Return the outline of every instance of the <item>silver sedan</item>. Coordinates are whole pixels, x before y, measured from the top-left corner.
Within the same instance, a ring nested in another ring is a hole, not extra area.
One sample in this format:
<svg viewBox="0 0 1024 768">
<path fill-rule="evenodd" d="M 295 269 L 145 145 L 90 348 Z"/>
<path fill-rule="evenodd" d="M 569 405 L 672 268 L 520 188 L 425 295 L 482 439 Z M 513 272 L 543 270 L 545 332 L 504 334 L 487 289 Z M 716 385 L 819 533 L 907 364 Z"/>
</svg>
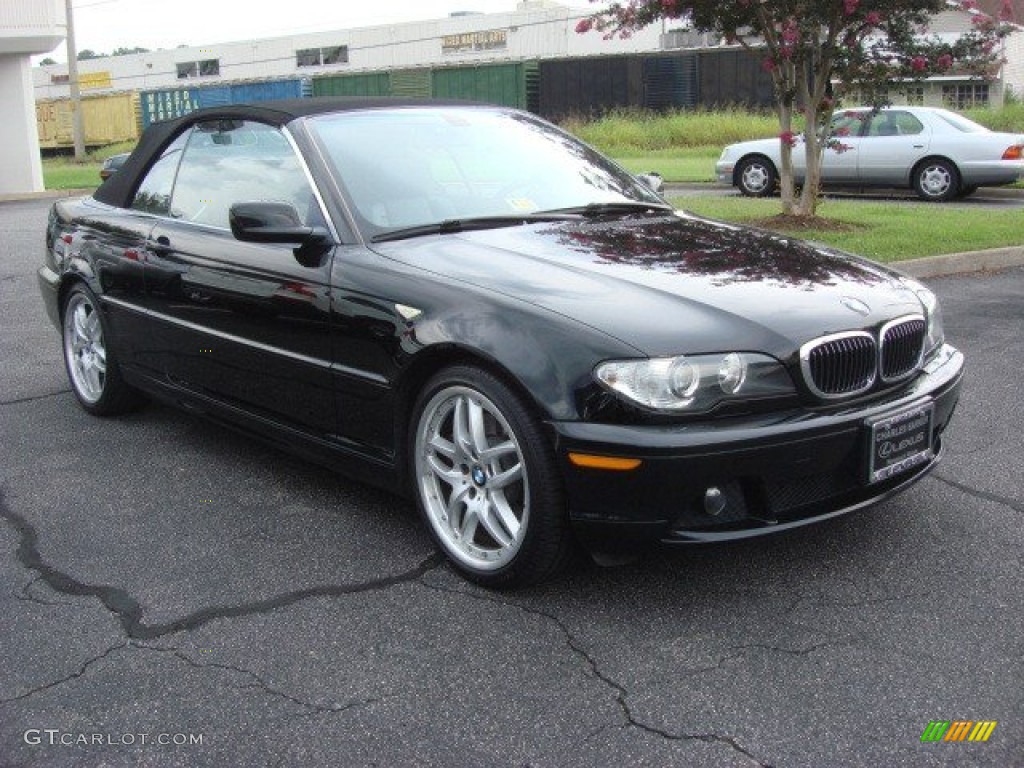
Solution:
<svg viewBox="0 0 1024 768">
<path fill-rule="evenodd" d="M 1005 185 L 1024 179 L 1024 135 L 994 132 L 956 113 L 943 109 L 920 107 L 894 107 L 875 111 L 864 107 L 835 113 L 832 122 L 833 142 L 823 152 L 822 183 L 827 186 L 912 188 L 922 200 L 945 201 L 972 194 L 978 187 Z M 744 195 L 761 197 L 773 194 L 778 183 L 781 151 L 779 138 L 735 143 L 725 148 L 716 166 L 717 180 L 736 186 Z M 797 183 L 802 182 L 805 172 L 803 137 L 797 135 L 793 153 L 794 175 Z"/>
</svg>

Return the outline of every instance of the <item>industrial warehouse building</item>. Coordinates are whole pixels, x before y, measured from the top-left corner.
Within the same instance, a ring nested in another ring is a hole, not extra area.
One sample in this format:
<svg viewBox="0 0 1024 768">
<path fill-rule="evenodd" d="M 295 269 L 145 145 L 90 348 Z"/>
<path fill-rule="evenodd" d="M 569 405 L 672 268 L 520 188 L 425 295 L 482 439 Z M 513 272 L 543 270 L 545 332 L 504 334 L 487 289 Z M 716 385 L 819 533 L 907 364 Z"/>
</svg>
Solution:
<svg viewBox="0 0 1024 768">
<path fill-rule="evenodd" d="M 732 104 L 767 107 L 773 99 L 770 76 L 762 70 L 760 55 L 674 25 L 653 25 L 627 39 L 604 40 L 599 33 L 577 34 L 575 28 L 588 9 L 569 8 L 551 0 L 527 0 L 508 13 L 490 14 L 456 13 L 438 20 L 187 47 L 78 62 L 87 144 L 93 146 L 134 139 L 145 126 L 201 107 L 246 101 L 323 95 L 448 97 L 485 101 L 527 109 L 555 121 L 571 114 L 597 114 L 612 108 L 675 109 Z M 1008 86 L 1024 94 L 1024 31 L 1007 40 L 1006 63 L 996 80 L 985 82 L 954 74 L 906 86 L 895 84 L 889 95 L 894 103 L 918 103 L 958 108 L 1001 103 Z M 40 145 L 45 149 L 71 146 L 71 117 L 67 66 L 58 64 L 33 68 Z M 933 21 L 933 32 L 952 35 L 971 29 L 971 14 L 955 4 Z"/>
</svg>

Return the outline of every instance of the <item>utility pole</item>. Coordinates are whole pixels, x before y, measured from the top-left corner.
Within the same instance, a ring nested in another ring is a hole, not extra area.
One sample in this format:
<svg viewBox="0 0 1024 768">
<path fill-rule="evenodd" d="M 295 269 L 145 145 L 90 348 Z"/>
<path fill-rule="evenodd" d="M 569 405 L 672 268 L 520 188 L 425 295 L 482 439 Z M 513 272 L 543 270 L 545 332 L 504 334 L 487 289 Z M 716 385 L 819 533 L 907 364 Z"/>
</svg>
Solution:
<svg viewBox="0 0 1024 768">
<path fill-rule="evenodd" d="M 66 10 L 66 36 L 70 92 L 72 115 L 72 127 L 75 157 L 79 161 L 84 160 L 85 156 L 84 128 L 77 62 L 77 53 L 74 30 L 72 0 L 65 0 Z"/>
</svg>

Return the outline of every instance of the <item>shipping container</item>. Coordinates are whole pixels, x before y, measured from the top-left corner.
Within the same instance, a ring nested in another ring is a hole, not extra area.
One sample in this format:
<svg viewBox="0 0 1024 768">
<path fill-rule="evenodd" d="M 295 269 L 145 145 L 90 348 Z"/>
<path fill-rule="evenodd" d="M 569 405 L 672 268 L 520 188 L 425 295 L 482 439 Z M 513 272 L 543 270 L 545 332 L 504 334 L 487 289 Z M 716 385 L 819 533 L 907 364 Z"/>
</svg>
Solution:
<svg viewBox="0 0 1024 768">
<path fill-rule="evenodd" d="M 183 116 L 197 109 L 225 105 L 307 97 L 311 94 L 312 86 L 310 80 L 302 78 L 280 80 L 258 81 L 244 81 L 220 85 L 195 88 L 186 87 L 145 91 L 140 94 L 140 103 L 143 127 L 148 127 L 151 123 Z"/>
<path fill-rule="evenodd" d="M 144 129 L 152 123 L 181 117 L 201 107 L 199 93 L 201 88 L 181 88 L 151 90 L 140 92 L 141 125 Z M 217 90 L 227 90 L 221 87 Z"/>
<path fill-rule="evenodd" d="M 534 111 L 538 109 L 538 97 L 539 67 L 535 61 L 506 64 L 469 66 L 435 69 L 432 76 L 432 95 L 436 98 L 463 99 Z"/>
<path fill-rule="evenodd" d="M 643 106 L 644 90 L 643 61 L 640 55 L 541 61 L 540 66 L 540 84 L 539 111 L 544 118 L 557 121 L 571 116 L 595 117 L 614 109 Z"/>
<path fill-rule="evenodd" d="M 764 54 L 753 51 L 727 49 L 701 51 L 697 53 L 698 60 L 699 106 L 710 108 L 733 105 L 751 108 L 770 108 L 775 102 L 774 89 L 770 73 L 766 71 L 762 65 Z"/>
<path fill-rule="evenodd" d="M 693 52 L 670 55 L 647 57 L 643 59 L 643 95 L 642 106 L 646 109 L 654 111 L 664 111 L 694 108 L 698 104 L 697 57 Z"/>
<path fill-rule="evenodd" d="M 99 147 L 138 139 L 140 130 L 137 117 L 138 95 L 134 93 L 117 93 L 108 95 L 83 97 L 81 101 L 85 145 L 89 147 Z M 37 125 L 39 136 L 39 146 L 44 149 L 70 148 L 74 146 L 72 102 L 69 98 L 36 102 Z"/>
<path fill-rule="evenodd" d="M 365 74 L 338 75 L 313 78 L 312 91 L 313 97 L 385 97 L 390 95 L 390 78 L 387 72 L 376 72 Z"/>
<path fill-rule="evenodd" d="M 432 94 L 432 70 L 428 68 L 397 70 L 390 73 L 390 95 L 402 98 L 430 98 Z"/>
<path fill-rule="evenodd" d="M 302 98 L 306 98 L 312 95 L 312 84 L 309 78 L 294 78 L 293 79 L 237 82 L 230 85 L 231 103 L 236 104 L 258 102 L 272 100 L 286 100 Z"/>
</svg>

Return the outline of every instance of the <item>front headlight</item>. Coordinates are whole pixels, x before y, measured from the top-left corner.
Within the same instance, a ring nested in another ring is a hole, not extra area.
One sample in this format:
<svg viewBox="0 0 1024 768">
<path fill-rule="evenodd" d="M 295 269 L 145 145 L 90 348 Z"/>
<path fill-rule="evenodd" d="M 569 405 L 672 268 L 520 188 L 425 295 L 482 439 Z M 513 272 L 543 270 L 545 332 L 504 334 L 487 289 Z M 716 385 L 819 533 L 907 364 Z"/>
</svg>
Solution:
<svg viewBox="0 0 1024 768">
<path fill-rule="evenodd" d="M 704 412 L 725 400 L 751 399 L 791 394 L 795 391 L 790 376 L 779 362 L 769 356 L 753 353 L 730 352 L 708 355 L 609 361 L 596 366 L 594 373 L 598 381 L 635 404 L 658 411 L 675 411 Z"/>
<path fill-rule="evenodd" d="M 924 308 L 927 322 L 927 329 L 924 347 L 924 359 L 928 359 L 936 350 L 944 344 L 944 331 L 941 312 L 936 294 L 914 278 L 904 277 L 902 282 L 913 291 Z"/>
</svg>

